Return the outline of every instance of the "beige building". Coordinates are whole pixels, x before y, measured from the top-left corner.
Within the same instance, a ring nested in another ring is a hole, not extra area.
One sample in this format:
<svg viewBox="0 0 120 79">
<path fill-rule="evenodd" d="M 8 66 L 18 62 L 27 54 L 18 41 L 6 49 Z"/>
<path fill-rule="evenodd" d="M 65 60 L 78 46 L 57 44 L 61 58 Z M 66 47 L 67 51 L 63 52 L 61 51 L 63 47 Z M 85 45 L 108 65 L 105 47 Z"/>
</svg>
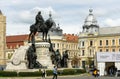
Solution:
<svg viewBox="0 0 120 79">
<path fill-rule="evenodd" d="M 6 18 L 2 13 L 0 10 L 0 66 L 5 66 L 5 51 L 6 41 L 6 37 L 5 39 L 6 35 Z"/>
<path fill-rule="evenodd" d="M 82 32 L 79 35 L 79 46 L 78 44 L 80 56 L 81 59 L 80 64 L 81 62 L 81 67 L 84 68 L 87 66 L 85 65 L 89 65 L 90 67 L 95 66 L 97 66 L 96 57 L 97 52 L 106 52 L 108 53 L 113 52 L 115 53 L 120 52 L 120 26 L 114 27 L 103 27 L 101 28 L 97 23 L 97 21 L 92 12 L 94 11 L 91 9 L 89 10 L 89 14 L 86 18 L 84 23 Z M 111 64 L 107 64 L 106 62 L 106 65 L 113 65 L 114 63 L 113 61 Z"/>
</svg>

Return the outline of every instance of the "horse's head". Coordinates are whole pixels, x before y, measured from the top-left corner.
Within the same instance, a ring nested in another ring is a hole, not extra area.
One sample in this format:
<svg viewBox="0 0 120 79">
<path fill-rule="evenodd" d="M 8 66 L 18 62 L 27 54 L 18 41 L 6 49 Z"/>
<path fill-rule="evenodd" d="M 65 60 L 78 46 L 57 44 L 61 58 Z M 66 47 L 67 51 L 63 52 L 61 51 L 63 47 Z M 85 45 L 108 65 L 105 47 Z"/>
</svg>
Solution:
<svg viewBox="0 0 120 79">
<path fill-rule="evenodd" d="M 49 19 L 45 21 L 45 23 L 49 29 L 53 26 L 54 21 L 50 18 Z"/>
</svg>

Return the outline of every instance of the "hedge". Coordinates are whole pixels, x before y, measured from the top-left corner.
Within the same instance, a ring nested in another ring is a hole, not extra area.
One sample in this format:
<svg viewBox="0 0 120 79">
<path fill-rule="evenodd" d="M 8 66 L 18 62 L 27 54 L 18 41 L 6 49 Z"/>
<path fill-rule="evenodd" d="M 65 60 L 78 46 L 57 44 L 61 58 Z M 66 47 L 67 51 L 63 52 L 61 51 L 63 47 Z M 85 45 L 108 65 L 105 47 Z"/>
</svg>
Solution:
<svg viewBox="0 0 120 79">
<path fill-rule="evenodd" d="M 18 76 L 23 77 L 28 77 L 29 76 L 30 77 L 41 76 L 41 72 L 19 72 Z"/>
<path fill-rule="evenodd" d="M 18 72 L 18 73 L 15 71 L 0 71 L 0 77 L 18 77 L 16 76 L 21 77 L 32 77 L 41 76 L 42 74 L 41 70 L 33 72 Z M 82 74 L 86 72 L 85 70 L 81 69 L 63 69 L 59 70 L 58 68 L 58 75 L 71 75 Z M 49 76 L 53 75 L 53 70 L 46 70 L 47 76 Z"/>
<path fill-rule="evenodd" d="M 16 77 L 17 76 L 17 72 L 13 71 L 0 71 L 0 77 Z"/>
<path fill-rule="evenodd" d="M 85 73 L 87 72 L 83 69 L 76 69 L 76 73 L 80 74 Z"/>
</svg>

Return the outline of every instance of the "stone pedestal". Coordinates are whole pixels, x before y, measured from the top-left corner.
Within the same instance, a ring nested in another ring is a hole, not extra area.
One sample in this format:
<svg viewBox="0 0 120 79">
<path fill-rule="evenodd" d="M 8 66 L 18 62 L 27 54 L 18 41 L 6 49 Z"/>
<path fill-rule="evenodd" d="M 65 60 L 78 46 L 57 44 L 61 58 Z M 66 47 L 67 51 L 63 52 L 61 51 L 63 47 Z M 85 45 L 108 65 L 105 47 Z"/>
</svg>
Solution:
<svg viewBox="0 0 120 79">
<path fill-rule="evenodd" d="M 28 50 L 29 46 L 30 45 L 27 46 L 22 46 L 16 50 L 10 60 L 7 61 L 6 66 L 6 70 L 14 70 L 27 69 L 27 64 L 26 66 L 27 60 L 25 60 L 26 58 L 26 51 Z"/>
<path fill-rule="evenodd" d="M 71 60 L 66 61 L 68 62 L 68 68 L 72 68 L 71 61 Z"/>
<path fill-rule="evenodd" d="M 42 66 L 45 66 L 50 69 L 53 68 L 52 61 L 51 61 L 49 49 L 50 45 L 48 42 L 39 42 L 41 43 L 37 43 L 35 44 L 36 48 L 37 60 L 41 65 L 42 63 Z"/>
</svg>

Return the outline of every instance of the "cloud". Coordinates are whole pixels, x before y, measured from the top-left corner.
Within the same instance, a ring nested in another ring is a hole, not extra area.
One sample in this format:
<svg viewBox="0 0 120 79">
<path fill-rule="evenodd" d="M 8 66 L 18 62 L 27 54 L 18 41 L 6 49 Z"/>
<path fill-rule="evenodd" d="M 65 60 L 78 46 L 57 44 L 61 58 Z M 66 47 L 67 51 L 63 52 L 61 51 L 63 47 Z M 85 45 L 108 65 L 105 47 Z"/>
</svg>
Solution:
<svg viewBox="0 0 120 79">
<path fill-rule="evenodd" d="M 54 17 L 52 17 L 58 19 L 54 16 L 56 15 L 57 17 L 57 14 L 53 9 L 52 7 L 41 8 L 39 7 L 34 7 L 34 8 L 27 10 L 23 10 L 18 12 L 14 11 L 9 14 L 10 15 L 7 21 L 7 35 L 11 34 L 11 31 L 14 29 L 12 28 L 16 29 L 12 32 L 13 35 L 13 33 L 18 34 L 19 34 L 20 31 L 22 35 L 24 33 L 29 33 L 29 26 L 33 24 L 35 21 L 35 17 L 39 10 L 40 11 L 42 12 L 42 15 L 45 20 L 49 18 L 49 12 L 51 12 Z"/>
<path fill-rule="evenodd" d="M 113 19 L 109 18 L 105 20 L 104 23 L 106 26 L 120 26 L 120 19 Z"/>
<path fill-rule="evenodd" d="M 41 8 L 39 7 L 34 7 L 34 8 L 27 10 L 23 10 L 15 12 L 17 11 L 13 11 L 10 15 L 12 16 L 9 16 L 9 19 L 13 19 L 8 21 L 12 21 L 12 23 L 21 23 L 26 24 L 24 23 L 29 24 L 33 22 L 34 22 L 35 18 L 35 17 L 40 10 L 42 13 L 42 15 L 46 20 L 49 16 L 50 11 L 52 14 L 52 15 L 56 15 L 56 13 L 52 8 L 52 7 Z M 14 15 L 15 18 L 13 18 Z"/>
<path fill-rule="evenodd" d="M 13 24 L 10 23 L 6 24 L 10 26 L 7 26 L 6 32 L 7 30 L 6 34 L 8 35 L 12 35 L 25 34 L 29 34 L 30 33 L 29 29 L 30 25 L 28 24 L 18 24 L 14 23 L 16 24 L 11 23 Z"/>
<path fill-rule="evenodd" d="M 63 24 L 65 25 L 61 25 L 59 26 L 63 29 L 63 33 L 76 34 L 78 34 L 82 29 L 80 26 L 80 25 L 75 24 L 77 25 L 73 24 Z"/>
</svg>

